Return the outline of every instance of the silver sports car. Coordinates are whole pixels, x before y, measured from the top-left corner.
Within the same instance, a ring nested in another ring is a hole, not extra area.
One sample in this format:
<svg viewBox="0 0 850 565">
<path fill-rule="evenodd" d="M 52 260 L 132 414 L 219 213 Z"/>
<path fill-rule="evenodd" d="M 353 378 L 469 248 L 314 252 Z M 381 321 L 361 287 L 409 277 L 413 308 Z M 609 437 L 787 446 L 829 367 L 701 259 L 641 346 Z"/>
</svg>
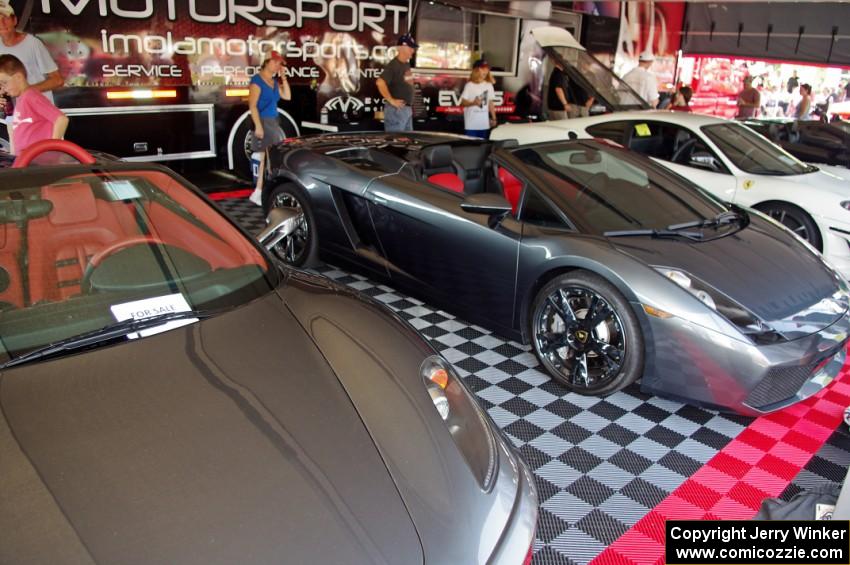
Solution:
<svg viewBox="0 0 850 565">
<path fill-rule="evenodd" d="M 163 166 L 97 161 L 77 147 L 56 141 L 85 164 L 0 169 L 0 559 L 0 563 L 339 564 L 521 564 L 530 561 L 538 502 L 530 472 L 449 366 L 418 334 L 380 305 L 319 277 L 282 267 L 201 194 Z M 261 238 L 272 243 L 294 226 L 282 211 Z"/>
<path fill-rule="evenodd" d="M 288 208 L 300 214 L 298 228 L 274 247 L 281 258 L 295 264 L 309 264 L 319 254 L 336 264 L 357 268 L 511 338 L 532 344 L 542 366 L 553 378 L 581 394 L 606 394 L 640 379 L 644 390 L 752 415 L 776 410 L 806 397 L 829 382 L 841 366 L 849 327 L 847 283 L 814 250 L 780 225 L 759 213 L 722 203 L 682 177 L 644 157 L 611 144 L 589 140 L 557 142 L 519 147 L 445 135 L 410 133 L 337 135 L 299 139 L 270 149 L 264 199 L 267 209 Z"/>
</svg>

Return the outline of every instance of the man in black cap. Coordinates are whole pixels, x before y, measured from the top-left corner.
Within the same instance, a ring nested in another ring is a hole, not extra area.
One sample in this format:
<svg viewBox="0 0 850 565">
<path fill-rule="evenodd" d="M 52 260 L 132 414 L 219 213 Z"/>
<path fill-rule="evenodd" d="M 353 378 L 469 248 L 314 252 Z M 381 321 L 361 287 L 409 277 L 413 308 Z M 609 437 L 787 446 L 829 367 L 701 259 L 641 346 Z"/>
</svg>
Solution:
<svg viewBox="0 0 850 565">
<path fill-rule="evenodd" d="M 385 131 L 408 131 L 413 129 L 412 118 L 412 106 L 414 94 L 412 75 L 409 62 L 415 51 L 419 47 L 411 35 L 405 34 L 399 37 L 397 41 L 397 56 L 386 65 L 381 76 L 377 80 L 376 86 L 384 100 L 384 125 Z"/>
</svg>

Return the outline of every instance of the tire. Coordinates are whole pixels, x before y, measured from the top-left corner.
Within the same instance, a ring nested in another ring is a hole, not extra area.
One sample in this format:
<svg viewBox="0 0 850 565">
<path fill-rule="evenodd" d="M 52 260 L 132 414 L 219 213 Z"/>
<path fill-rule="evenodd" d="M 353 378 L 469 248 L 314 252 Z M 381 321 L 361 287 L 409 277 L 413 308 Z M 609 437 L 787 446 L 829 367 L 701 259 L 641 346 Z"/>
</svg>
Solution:
<svg viewBox="0 0 850 565">
<path fill-rule="evenodd" d="M 11 148 L 9 141 L 9 137 L 7 127 L 5 124 L 0 124 L 0 149 L 10 154 Z"/>
<path fill-rule="evenodd" d="M 240 124 L 235 133 L 230 148 L 229 148 L 233 155 L 234 172 L 248 180 L 252 179 L 251 160 L 251 143 L 253 136 L 253 123 L 249 116 Z M 291 122 L 282 115 L 278 114 L 278 120 L 286 137 L 296 137 L 298 133 Z"/>
<path fill-rule="evenodd" d="M 601 396 L 620 390 L 637 380 L 642 373 L 644 357 L 644 343 L 637 318 L 625 297 L 610 283 L 598 275 L 585 271 L 573 271 L 555 277 L 538 292 L 533 301 L 530 320 L 532 344 L 539 361 L 550 376 L 574 392 L 586 395 Z M 591 328 L 588 316 L 595 310 L 598 320 Z"/>
<path fill-rule="evenodd" d="M 307 268 L 315 265 L 318 261 L 318 239 L 316 231 L 316 225 L 308 197 L 302 188 L 292 183 L 286 183 L 275 187 L 269 194 L 264 203 L 264 209 L 266 216 L 273 207 L 285 206 L 299 209 L 303 214 L 302 223 L 293 234 L 280 242 L 271 250 L 274 255 L 285 263 L 293 266 Z"/>
<path fill-rule="evenodd" d="M 820 252 L 823 248 L 821 235 L 815 223 L 809 214 L 795 205 L 781 202 L 767 202 L 754 207 L 777 221 L 803 239 Z"/>
</svg>

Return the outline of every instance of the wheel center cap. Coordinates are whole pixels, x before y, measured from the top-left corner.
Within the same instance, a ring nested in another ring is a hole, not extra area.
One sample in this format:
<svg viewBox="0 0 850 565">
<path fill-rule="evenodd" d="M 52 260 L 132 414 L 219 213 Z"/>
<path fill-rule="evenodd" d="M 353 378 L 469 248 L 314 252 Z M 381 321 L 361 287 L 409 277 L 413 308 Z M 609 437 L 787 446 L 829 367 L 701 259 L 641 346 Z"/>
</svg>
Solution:
<svg viewBox="0 0 850 565">
<path fill-rule="evenodd" d="M 580 329 L 575 331 L 575 335 L 576 339 L 582 343 L 586 343 L 587 340 L 589 336 L 588 332 Z"/>
</svg>

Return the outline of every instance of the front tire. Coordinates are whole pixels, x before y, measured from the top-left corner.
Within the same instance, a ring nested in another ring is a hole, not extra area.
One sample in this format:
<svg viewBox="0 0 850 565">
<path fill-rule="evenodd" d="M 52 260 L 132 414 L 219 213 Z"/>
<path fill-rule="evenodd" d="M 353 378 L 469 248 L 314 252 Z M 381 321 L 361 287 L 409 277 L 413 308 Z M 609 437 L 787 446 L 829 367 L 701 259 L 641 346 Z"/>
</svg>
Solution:
<svg viewBox="0 0 850 565">
<path fill-rule="evenodd" d="M 318 253 L 318 242 L 315 222 L 308 196 L 302 188 L 292 183 L 287 183 L 276 187 L 271 191 L 264 203 L 264 210 L 267 216 L 271 208 L 284 207 L 293 208 L 302 213 L 302 219 L 300 225 L 295 231 L 272 248 L 272 252 L 283 262 L 298 267 L 311 267 L 317 263 Z"/>
<path fill-rule="evenodd" d="M 794 205 L 782 202 L 768 202 L 754 207 L 784 226 L 806 241 L 813 247 L 819 251 L 823 251 L 822 239 L 817 226 L 809 214 L 800 208 Z"/>
<path fill-rule="evenodd" d="M 548 374 L 571 391 L 586 395 L 601 396 L 620 390 L 638 379 L 643 369 L 644 345 L 637 318 L 624 296 L 610 283 L 598 275 L 584 271 L 573 271 L 555 277 L 536 294 L 531 311 L 531 336 L 535 353 Z"/>
</svg>

